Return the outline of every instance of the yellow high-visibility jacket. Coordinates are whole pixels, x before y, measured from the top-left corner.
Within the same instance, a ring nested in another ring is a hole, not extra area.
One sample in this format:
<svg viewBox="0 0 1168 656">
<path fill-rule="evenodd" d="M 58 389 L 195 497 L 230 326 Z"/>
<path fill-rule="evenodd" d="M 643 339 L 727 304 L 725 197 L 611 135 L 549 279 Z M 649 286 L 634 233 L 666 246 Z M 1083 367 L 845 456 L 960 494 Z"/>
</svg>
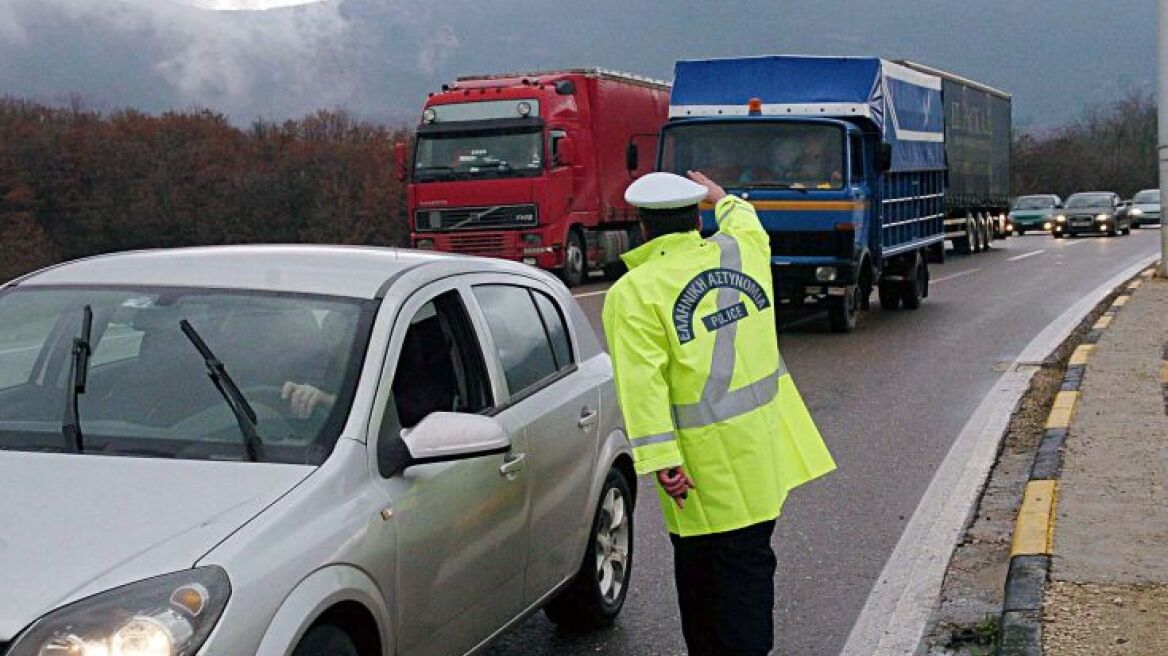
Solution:
<svg viewBox="0 0 1168 656">
<path fill-rule="evenodd" d="M 683 464 L 695 484 L 681 509 L 657 486 L 669 532 L 684 536 L 725 532 L 776 518 L 790 489 L 831 471 L 836 467 L 780 356 L 777 341 L 769 241 L 750 203 L 729 195 L 714 208 L 720 232 L 705 240 L 696 231 L 663 235 L 623 255 L 630 270 L 608 291 L 602 320 L 614 368 L 618 397 L 634 452 L 636 471 L 642 475 Z"/>
</svg>

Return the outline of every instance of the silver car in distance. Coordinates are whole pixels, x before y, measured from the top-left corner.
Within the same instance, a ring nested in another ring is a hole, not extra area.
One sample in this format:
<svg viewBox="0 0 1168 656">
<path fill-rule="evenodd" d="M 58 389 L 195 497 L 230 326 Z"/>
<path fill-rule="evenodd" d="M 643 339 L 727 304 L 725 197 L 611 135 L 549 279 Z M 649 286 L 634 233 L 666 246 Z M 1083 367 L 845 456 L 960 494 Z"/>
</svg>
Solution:
<svg viewBox="0 0 1168 656">
<path fill-rule="evenodd" d="M 624 602 L 631 565 L 635 484 L 628 441 L 619 422 L 609 360 L 567 288 L 544 272 L 502 261 L 375 248 L 260 246 L 136 252 L 87 259 L 44 270 L 0 287 L 0 656 L 445 656 L 472 653 L 541 606 L 556 623 L 600 626 L 616 617 Z"/>
</svg>

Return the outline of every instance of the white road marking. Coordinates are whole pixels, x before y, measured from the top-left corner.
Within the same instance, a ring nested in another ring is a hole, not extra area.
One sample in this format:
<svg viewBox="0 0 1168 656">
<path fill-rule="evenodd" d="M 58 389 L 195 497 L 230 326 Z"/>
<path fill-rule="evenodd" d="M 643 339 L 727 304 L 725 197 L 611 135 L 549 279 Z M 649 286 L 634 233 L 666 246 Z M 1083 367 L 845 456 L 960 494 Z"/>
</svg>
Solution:
<svg viewBox="0 0 1168 656">
<path fill-rule="evenodd" d="M 1013 257 L 1007 258 L 1007 261 L 1017 261 L 1023 259 L 1041 254 L 1046 252 L 1044 248 L 1039 250 L 1030 252 L 1019 255 Z"/>
<path fill-rule="evenodd" d="M 894 550 L 877 579 L 842 651 L 840 656 L 899 656 L 916 653 L 939 594 L 948 562 L 992 466 L 1000 443 L 1014 410 L 1036 368 L 1016 366 L 1042 361 L 1062 342 L 1095 305 L 1117 286 L 1156 260 L 1152 254 L 1105 282 L 1068 309 L 1034 338 L 1012 363 L 1011 370 L 1001 376 L 965 425 L 932 480 Z"/>
<path fill-rule="evenodd" d="M 595 291 L 573 294 L 573 297 L 578 298 L 582 298 L 589 297 L 606 294 L 609 289 L 604 289 Z"/>
<path fill-rule="evenodd" d="M 957 278 L 976 273 L 982 270 L 981 268 L 972 269 L 958 272 L 949 275 L 931 279 L 929 284 L 934 284 Z"/>
</svg>

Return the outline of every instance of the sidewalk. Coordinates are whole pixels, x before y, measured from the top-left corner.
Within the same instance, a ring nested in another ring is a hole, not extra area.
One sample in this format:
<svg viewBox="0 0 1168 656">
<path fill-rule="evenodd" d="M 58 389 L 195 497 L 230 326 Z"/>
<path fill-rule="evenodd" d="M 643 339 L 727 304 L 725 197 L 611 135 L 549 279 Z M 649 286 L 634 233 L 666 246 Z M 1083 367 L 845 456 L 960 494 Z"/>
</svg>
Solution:
<svg viewBox="0 0 1168 656">
<path fill-rule="evenodd" d="M 1168 437 L 1168 280 L 1144 278 L 1104 329 L 1094 347 L 1082 347 L 1077 356 L 1087 361 L 1076 405 L 1065 440 L 1062 469 L 1058 477 L 1050 577 L 1045 594 L 1042 639 L 1044 653 L 1050 656 L 1168 655 Z"/>
</svg>

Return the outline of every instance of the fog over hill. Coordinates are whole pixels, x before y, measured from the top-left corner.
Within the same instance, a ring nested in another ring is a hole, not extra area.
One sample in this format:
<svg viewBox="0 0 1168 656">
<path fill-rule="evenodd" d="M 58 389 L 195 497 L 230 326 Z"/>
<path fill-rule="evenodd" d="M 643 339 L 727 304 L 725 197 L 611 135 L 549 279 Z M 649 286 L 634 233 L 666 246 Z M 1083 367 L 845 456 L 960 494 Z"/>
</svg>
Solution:
<svg viewBox="0 0 1168 656">
<path fill-rule="evenodd" d="M 239 124 L 260 116 L 281 119 L 325 107 L 345 107 L 365 117 L 396 122 L 413 121 L 426 93 L 459 74 L 571 66 L 604 66 L 669 79 L 675 59 L 772 53 L 853 54 L 912 59 L 994 85 L 1015 94 L 1015 125 L 1023 127 L 1053 126 L 1077 115 L 1085 105 L 1104 103 L 1131 90 L 1155 91 L 1155 2 L 1151 0 L 1099 3 L 1093 0 L 1040 0 L 1023 4 L 1010 0 L 822 0 L 811 2 L 736 0 L 701 2 L 602 0 L 569 3 L 526 0 L 342 0 L 262 11 L 212 11 L 164 0 L 0 0 L 0 93 L 62 103 L 74 95 L 99 108 L 131 106 L 152 112 L 200 105 L 224 112 Z"/>
</svg>

